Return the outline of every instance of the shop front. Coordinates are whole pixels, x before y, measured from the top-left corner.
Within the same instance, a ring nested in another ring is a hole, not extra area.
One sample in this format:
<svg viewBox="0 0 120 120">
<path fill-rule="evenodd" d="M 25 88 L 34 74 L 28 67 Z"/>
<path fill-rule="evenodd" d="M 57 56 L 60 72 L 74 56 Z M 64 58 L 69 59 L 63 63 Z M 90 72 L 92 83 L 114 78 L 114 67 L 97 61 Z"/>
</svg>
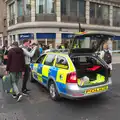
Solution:
<svg viewBox="0 0 120 120">
<path fill-rule="evenodd" d="M 52 45 L 53 49 L 55 47 L 56 33 L 36 33 L 36 39 L 37 39 L 39 44 L 50 46 Z"/>
<path fill-rule="evenodd" d="M 34 34 L 32 33 L 24 33 L 22 34 L 18 34 L 19 43 L 22 44 L 23 42 L 23 40 L 34 40 Z"/>
</svg>

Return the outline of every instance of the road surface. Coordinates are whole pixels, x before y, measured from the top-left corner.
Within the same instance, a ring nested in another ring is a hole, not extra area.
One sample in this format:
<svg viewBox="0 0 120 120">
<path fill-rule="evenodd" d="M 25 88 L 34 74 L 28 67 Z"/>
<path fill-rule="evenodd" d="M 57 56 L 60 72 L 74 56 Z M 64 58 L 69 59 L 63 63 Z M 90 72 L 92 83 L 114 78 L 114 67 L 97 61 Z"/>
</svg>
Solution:
<svg viewBox="0 0 120 120">
<path fill-rule="evenodd" d="M 32 84 L 30 83 L 29 82 L 28 87 L 32 89 L 31 94 L 29 97 L 24 97 L 22 101 L 18 103 L 8 95 L 4 94 L 2 94 L 2 87 L 0 82 L 0 90 L 1 88 L 0 97 L 0 120 L 119 120 L 120 118 L 120 75 L 120 65 L 118 64 L 117 64 L 113 66 L 113 73 L 112 77 L 113 81 L 113 85 L 111 89 L 105 94 L 101 96 L 97 97 L 89 98 L 75 101 L 64 99 L 63 99 L 59 102 L 55 102 L 51 100 L 47 91 L 45 88 L 36 83 Z"/>
</svg>

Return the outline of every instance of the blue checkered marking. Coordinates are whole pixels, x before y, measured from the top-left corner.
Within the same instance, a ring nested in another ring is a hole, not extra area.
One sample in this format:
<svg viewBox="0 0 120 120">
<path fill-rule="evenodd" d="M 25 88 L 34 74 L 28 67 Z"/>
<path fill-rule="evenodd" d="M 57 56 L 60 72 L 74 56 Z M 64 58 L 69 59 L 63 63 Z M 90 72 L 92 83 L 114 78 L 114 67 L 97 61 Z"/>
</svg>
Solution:
<svg viewBox="0 0 120 120">
<path fill-rule="evenodd" d="M 34 64 L 30 64 L 30 68 L 33 69 Z"/>
<path fill-rule="evenodd" d="M 65 93 L 67 93 L 66 88 L 66 84 L 60 83 L 61 82 L 56 82 L 56 84 L 58 88 L 59 92 L 67 94 Z"/>
<path fill-rule="evenodd" d="M 42 64 L 38 64 L 37 72 L 40 74 L 42 74 L 42 69 L 43 65 Z"/>
<path fill-rule="evenodd" d="M 58 68 L 53 66 L 51 67 L 50 68 L 49 77 L 52 77 L 55 81 L 56 79 L 58 70 L 60 69 Z"/>
<path fill-rule="evenodd" d="M 43 83 L 46 84 L 47 84 L 48 78 L 49 77 L 43 76 L 42 77 Z"/>
</svg>

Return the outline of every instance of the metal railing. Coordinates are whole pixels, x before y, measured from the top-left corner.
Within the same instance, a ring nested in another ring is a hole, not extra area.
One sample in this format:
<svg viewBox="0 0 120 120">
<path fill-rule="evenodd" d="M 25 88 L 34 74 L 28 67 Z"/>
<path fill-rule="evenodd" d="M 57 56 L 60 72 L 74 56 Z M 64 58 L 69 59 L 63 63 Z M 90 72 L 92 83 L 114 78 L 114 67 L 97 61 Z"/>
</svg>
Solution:
<svg viewBox="0 0 120 120">
<path fill-rule="evenodd" d="M 110 25 L 110 20 L 108 19 L 102 19 L 94 18 L 90 18 L 90 24 L 105 25 L 108 26 Z"/>
<path fill-rule="evenodd" d="M 75 23 L 79 22 L 82 23 L 86 23 L 86 18 L 84 17 L 70 16 L 66 15 L 62 15 L 61 17 L 61 21 L 64 22 L 70 22 Z"/>
<path fill-rule="evenodd" d="M 17 19 L 17 23 L 30 22 L 31 22 L 31 15 L 25 15 L 23 16 L 18 16 Z"/>
<path fill-rule="evenodd" d="M 36 14 L 35 19 L 37 21 L 56 21 L 57 19 L 56 18 L 56 14 Z"/>
</svg>

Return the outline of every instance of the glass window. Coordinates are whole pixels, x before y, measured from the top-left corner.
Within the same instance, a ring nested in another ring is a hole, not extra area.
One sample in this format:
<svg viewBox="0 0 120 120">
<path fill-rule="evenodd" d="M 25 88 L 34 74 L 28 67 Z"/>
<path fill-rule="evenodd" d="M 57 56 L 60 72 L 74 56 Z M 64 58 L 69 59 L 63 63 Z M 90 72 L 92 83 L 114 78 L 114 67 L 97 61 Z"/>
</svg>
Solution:
<svg viewBox="0 0 120 120">
<path fill-rule="evenodd" d="M 15 13 L 14 9 L 15 11 L 14 6 L 15 8 L 14 3 L 13 3 L 9 5 L 9 10 L 10 20 L 13 20 L 14 18 L 14 14 Z"/>
<path fill-rule="evenodd" d="M 31 14 L 31 0 L 23 0 L 25 1 L 21 0 L 18 0 L 17 3 L 18 12 L 18 16 L 29 15 Z"/>
<path fill-rule="evenodd" d="M 59 68 L 68 69 L 68 63 L 65 57 L 59 56 L 57 58 L 56 65 L 55 66 Z"/>
<path fill-rule="evenodd" d="M 113 7 L 113 19 L 118 20 L 120 20 L 120 8 L 116 7 Z"/>
<path fill-rule="evenodd" d="M 46 54 L 45 54 L 41 56 L 40 56 L 38 60 L 37 59 L 37 63 L 42 63 L 44 59 L 46 56 Z"/>
<path fill-rule="evenodd" d="M 95 17 L 95 3 L 90 3 L 90 17 L 96 18 Z"/>
<path fill-rule="evenodd" d="M 23 1 L 22 0 L 18 0 L 17 3 L 18 12 L 18 16 L 23 16 L 24 11 L 23 8 Z"/>
<path fill-rule="evenodd" d="M 38 14 L 45 13 L 45 0 L 36 0 L 36 14 Z"/>
<path fill-rule="evenodd" d="M 24 11 L 25 15 L 30 15 L 31 13 L 31 0 L 24 0 Z"/>
<path fill-rule="evenodd" d="M 50 13 L 48 14 L 52 13 L 55 13 L 55 0 L 36 0 L 36 14 Z"/>
<path fill-rule="evenodd" d="M 67 1 L 65 0 L 61 0 L 61 13 L 62 15 L 66 15 L 67 13 L 67 7 L 66 4 L 67 6 Z"/>
<path fill-rule="evenodd" d="M 85 17 L 85 1 L 81 0 L 79 2 L 79 16 L 81 17 Z"/>
<path fill-rule="evenodd" d="M 46 0 L 47 7 L 46 8 L 46 13 L 54 13 L 55 11 L 55 0 Z"/>
<path fill-rule="evenodd" d="M 90 17 L 95 18 L 109 19 L 109 7 L 110 6 L 101 4 L 95 3 L 90 3 Z"/>
<path fill-rule="evenodd" d="M 49 54 L 46 59 L 44 63 L 45 65 L 52 66 L 55 58 L 55 55 Z"/>
<path fill-rule="evenodd" d="M 77 0 L 70 0 L 70 16 L 77 16 Z"/>
</svg>

